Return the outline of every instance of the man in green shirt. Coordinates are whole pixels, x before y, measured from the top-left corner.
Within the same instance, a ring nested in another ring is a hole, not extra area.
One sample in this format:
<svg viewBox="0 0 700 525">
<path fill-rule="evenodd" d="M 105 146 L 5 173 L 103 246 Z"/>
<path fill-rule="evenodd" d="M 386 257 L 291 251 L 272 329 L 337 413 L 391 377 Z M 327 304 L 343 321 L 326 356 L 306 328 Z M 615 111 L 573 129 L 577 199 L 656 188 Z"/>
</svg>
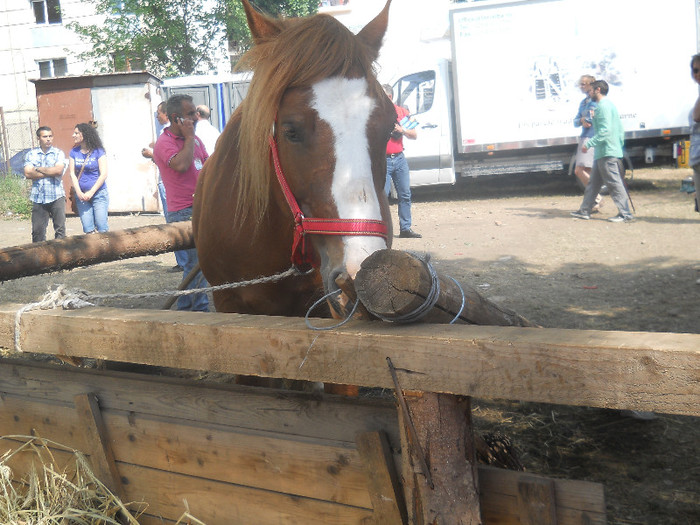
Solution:
<svg viewBox="0 0 700 525">
<path fill-rule="evenodd" d="M 628 222 L 634 220 L 629 207 L 629 199 L 620 174 L 620 163 L 623 156 L 624 132 L 618 112 L 614 104 L 607 99 L 609 88 L 607 82 L 599 80 L 592 84 L 592 99 L 598 104 L 593 117 L 594 136 L 590 138 L 582 148 L 583 153 L 590 148 L 595 148 L 594 164 L 589 183 L 586 187 L 582 203 L 579 210 L 570 213 L 574 217 L 585 220 L 590 219 L 590 214 L 601 186 L 606 184 L 610 192 L 611 198 L 617 207 L 619 212 L 616 216 L 608 218 L 612 222 Z"/>
</svg>

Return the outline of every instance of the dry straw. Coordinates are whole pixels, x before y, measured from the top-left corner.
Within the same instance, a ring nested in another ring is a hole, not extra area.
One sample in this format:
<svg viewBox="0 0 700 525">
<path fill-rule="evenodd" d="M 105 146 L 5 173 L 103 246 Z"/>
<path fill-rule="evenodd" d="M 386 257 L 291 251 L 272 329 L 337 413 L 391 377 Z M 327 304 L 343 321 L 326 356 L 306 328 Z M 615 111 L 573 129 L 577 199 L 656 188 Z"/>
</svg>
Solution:
<svg viewBox="0 0 700 525">
<path fill-rule="evenodd" d="M 85 456 L 78 451 L 49 440 L 30 436 L 13 435 L 0 437 L 10 448 L 0 458 L 0 523 L 10 525 L 64 525 L 68 523 L 78 525 L 139 525 L 137 519 L 146 509 L 146 503 L 123 503 L 93 474 Z M 15 479 L 11 466 L 14 461 L 23 464 L 30 460 L 31 464 L 28 474 L 22 479 Z M 55 456 L 56 451 L 71 454 L 70 460 L 60 462 L 64 466 L 60 468 Z"/>
</svg>

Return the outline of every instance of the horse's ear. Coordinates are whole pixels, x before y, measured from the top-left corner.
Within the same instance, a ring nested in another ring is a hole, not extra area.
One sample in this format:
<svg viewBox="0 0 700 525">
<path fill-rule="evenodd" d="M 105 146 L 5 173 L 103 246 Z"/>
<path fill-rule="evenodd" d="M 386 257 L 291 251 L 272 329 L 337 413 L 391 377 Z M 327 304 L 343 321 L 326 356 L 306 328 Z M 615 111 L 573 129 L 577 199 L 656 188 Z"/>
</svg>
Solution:
<svg viewBox="0 0 700 525">
<path fill-rule="evenodd" d="M 248 0 L 241 0 L 244 7 L 248 23 L 254 42 L 257 44 L 267 39 L 277 36 L 281 30 L 280 26 L 272 19 L 264 15 L 251 6 Z"/>
<path fill-rule="evenodd" d="M 388 0 L 383 10 L 357 34 L 358 38 L 366 44 L 374 53 L 373 60 L 377 59 L 388 24 L 389 8 L 392 0 Z"/>
</svg>

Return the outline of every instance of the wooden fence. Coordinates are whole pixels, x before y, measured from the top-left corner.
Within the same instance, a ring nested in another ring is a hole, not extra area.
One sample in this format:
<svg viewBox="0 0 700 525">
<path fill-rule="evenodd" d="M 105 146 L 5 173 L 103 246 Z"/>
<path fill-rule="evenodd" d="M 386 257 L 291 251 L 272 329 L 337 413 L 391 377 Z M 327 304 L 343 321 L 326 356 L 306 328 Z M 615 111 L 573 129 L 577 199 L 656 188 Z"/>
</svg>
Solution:
<svg viewBox="0 0 700 525">
<path fill-rule="evenodd" d="M 253 375 L 393 388 L 386 360 L 390 356 L 404 389 L 496 398 L 700 415 L 700 335 L 432 325 L 395 326 L 384 323 L 353 322 L 329 332 L 310 331 L 301 319 L 238 315 L 89 308 L 71 311 L 32 311 L 21 314 L 19 340 L 24 352 L 59 355 L 64 361 L 86 358 L 177 369 L 190 379 L 42 364 L 13 353 L 17 305 L 1 305 L 0 310 L 0 346 L 11 350 L 0 362 L 0 434 L 39 435 L 87 452 L 96 471 L 127 501 L 146 501 L 150 505 L 141 523 L 172 523 L 184 512 L 186 500 L 191 513 L 207 524 L 277 524 L 414 523 L 402 502 L 400 468 L 403 442 L 393 401 L 378 399 L 350 399 L 316 393 L 296 393 L 193 380 L 198 372 Z M 478 473 L 483 521 L 488 524 L 605 524 L 605 507 L 601 484 L 553 479 L 481 466 Z M 27 467 L 19 456 L 18 472 Z"/>
</svg>

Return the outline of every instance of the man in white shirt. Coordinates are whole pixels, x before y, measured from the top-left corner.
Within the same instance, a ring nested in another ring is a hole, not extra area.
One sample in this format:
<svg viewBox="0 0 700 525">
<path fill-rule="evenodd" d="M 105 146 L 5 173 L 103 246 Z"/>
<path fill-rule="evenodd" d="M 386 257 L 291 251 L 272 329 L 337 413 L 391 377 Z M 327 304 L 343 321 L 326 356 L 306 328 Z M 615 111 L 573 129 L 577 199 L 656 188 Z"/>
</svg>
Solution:
<svg viewBox="0 0 700 525">
<path fill-rule="evenodd" d="M 210 115 L 210 109 L 205 105 L 200 105 L 196 107 L 197 111 L 196 135 L 203 143 L 208 154 L 211 155 L 214 151 L 216 143 L 220 133 L 209 121 Z"/>
</svg>

